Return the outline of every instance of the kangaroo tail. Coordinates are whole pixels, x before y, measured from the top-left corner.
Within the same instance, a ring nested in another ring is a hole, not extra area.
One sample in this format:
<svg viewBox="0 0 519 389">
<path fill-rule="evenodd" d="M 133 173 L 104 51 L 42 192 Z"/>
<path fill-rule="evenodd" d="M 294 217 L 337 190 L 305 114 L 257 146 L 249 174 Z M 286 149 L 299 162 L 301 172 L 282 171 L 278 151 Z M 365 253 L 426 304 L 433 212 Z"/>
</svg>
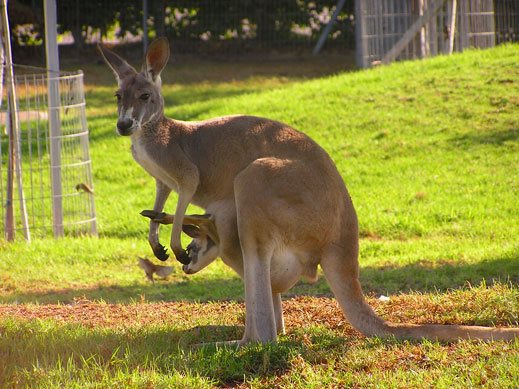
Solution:
<svg viewBox="0 0 519 389">
<path fill-rule="evenodd" d="M 399 339 L 415 339 L 420 340 L 424 338 L 433 340 L 446 341 L 461 339 L 479 339 L 487 341 L 494 340 L 512 340 L 519 337 L 519 328 L 497 328 L 476 326 L 427 324 L 423 325 L 388 323 L 378 316 L 365 300 L 358 278 L 358 268 L 356 258 L 350 263 L 344 263 L 344 259 L 340 260 L 335 257 L 328 257 L 321 260 L 321 265 L 328 281 L 347 319 L 355 329 L 367 336 L 389 337 L 393 336 Z"/>
</svg>

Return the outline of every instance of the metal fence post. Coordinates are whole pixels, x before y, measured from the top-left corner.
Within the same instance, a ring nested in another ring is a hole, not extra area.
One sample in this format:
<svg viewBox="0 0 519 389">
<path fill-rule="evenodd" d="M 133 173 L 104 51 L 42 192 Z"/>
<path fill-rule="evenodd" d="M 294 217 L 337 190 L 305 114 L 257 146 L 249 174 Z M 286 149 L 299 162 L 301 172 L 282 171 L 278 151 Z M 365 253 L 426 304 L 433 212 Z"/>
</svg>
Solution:
<svg viewBox="0 0 519 389">
<path fill-rule="evenodd" d="M 49 113 L 48 117 L 50 144 L 51 168 L 52 194 L 53 225 L 54 237 L 60 237 L 64 235 L 63 218 L 63 211 L 61 175 L 61 133 L 59 112 L 60 106 L 59 77 L 59 60 L 57 42 L 57 23 L 56 0 L 44 0 L 45 13 L 45 32 L 46 58 L 48 82 L 48 99 Z"/>
<path fill-rule="evenodd" d="M 365 34 L 364 6 L 363 1 L 365 0 L 355 0 L 355 30 L 356 52 L 356 63 L 358 67 L 363 68 L 367 66 L 366 55 L 367 57 L 367 44 Z"/>
</svg>

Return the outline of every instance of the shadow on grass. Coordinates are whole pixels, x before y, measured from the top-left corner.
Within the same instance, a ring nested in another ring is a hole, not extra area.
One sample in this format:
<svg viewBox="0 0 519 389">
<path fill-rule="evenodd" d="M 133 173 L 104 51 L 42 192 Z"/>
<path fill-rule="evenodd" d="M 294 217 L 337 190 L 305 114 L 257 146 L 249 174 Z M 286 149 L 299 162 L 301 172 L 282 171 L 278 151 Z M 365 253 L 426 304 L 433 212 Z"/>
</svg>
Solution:
<svg viewBox="0 0 519 389">
<path fill-rule="evenodd" d="M 342 55 L 307 56 L 302 57 L 286 58 L 279 57 L 267 59 L 263 58 L 260 60 L 254 59 L 235 61 L 200 60 L 197 56 L 190 58 L 186 57 L 168 64 L 162 73 L 163 84 L 185 85 L 189 86 L 203 82 L 211 83 L 245 81 L 254 77 L 273 78 L 308 79 L 321 77 L 335 74 L 339 72 L 355 70 L 354 55 L 349 53 Z M 99 58 L 95 63 L 82 63 L 81 66 L 85 75 L 85 84 L 100 86 L 115 86 L 116 82 L 110 69 L 101 61 L 99 55 L 96 51 L 91 58 Z M 140 61 L 130 62 L 136 69 L 140 69 L 141 65 Z M 78 66 L 69 66 L 70 69 L 76 69 Z"/>
<path fill-rule="evenodd" d="M 456 289 L 472 285 L 478 285 L 483 281 L 490 286 L 496 281 L 506 283 L 510 282 L 515 285 L 519 285 L 519 255 L 512 258 L 489 259 L 476 263 L 457 263 L 453 261 L 423 261 L 403 266 L 393 265 L 361 267 L 360 274 L 361 284 L 365 294 L 371 295 L 407 293 L 411 291 L 420 292 L 445 292 L 452 289 Z M 307 295 L 332 295 L 325 278 L 321 276 L 317 284 L 299 283 L 287 293 L 288 296 Z"/>
<path fill-rule="evenodd" d="M 474 263 L 464 263 L 460 264 L 455 261 L 424 261 L 404 266 L 384 266 L 368 267 L 361 269 L 361 283 L 366 292 L 378 294 L 383 293 L 393 294 L 412 291 L 425 292 L 439 291 L 444 292 L 450 289 L 457 289 L 469 285 L 478 285 L 484 280 L 487 285 L 492 285 L 494 281 L 509 282 L 519 286 L 519 257 L 512 258 L 507 257 L 496 259 L 489 259 Z"/>
<path fill-rule="evenodd" d="M 15 292 L 0 299 L 0 303 L 36 303 L 41 304 L 72 303 L 77 300 L 103 301 L 107 303 L 130 303 L 138 301 L 155 302 L 169 302 L 192 301 L 201 302 L 214 301 L 243 300 L 243 288 L 242 281 L 237 277 L 206 280 L 200 279 L 171 281 L 165 280 L 158 280 L 154 283 L 148 282 L 144 283 L 138 282 L 128 285 L 120 285 L 114 284 L 80 288 L 47 289 L 43 291 Z"/>
<path fill-rule="evenodd" d="M 82 383 L 106 382 L 126 376 L 130 379 L 136 371 L 148 385 L 159 377 L 162 382 L 168 382 L 168 377 L 174 380 L 189 380 L 194 378 L 222 385 L 241 383 L 244 379 L 273 377 L 282 374 L 290 368 L 290 360 L 303 351 L 301 343 L 283 339 L 277 344 L 258 345 L 254 344 L 242 348 L 206 346 L 201 348 L 192 348 L 195 343 L 234 340 L 242 336 L 243 326 L 199 326 L 188 329 L 169 328 L 165 326 L 142 329 L 109 329 L 89 328 L 73 324 L 60 324 L 49 321 L 30 321 L 9 320 L 0 322 L 0 331 L 5 334 L 0 340 L 0 355 L 9 356 L 0 365 L 0 376 L 4 384 L 15 381 L 17 387 L 26 384 L 41 386 L 48 384 L 64 386 L 73 382 Z"/>
<path fill-rule="evenodd" d="M 410 291 L 425 292 L 444 291 L 480 284 L 483 280 L 488 285 L 492 285 L 494 281 L 519 285 L 519 261 L 517 257 L 510 256 L 505 258 L 486 260 L 472 264 L 458 264 L 453 261 L 424 261 L 404 266 L 385 266 L 365 267 L 361 269 L 361 283 L 366 294 L 371 295 L 406 293 Z M 1 299 L 2 303 L 69 303 L 77 299 L 100 300 L 110 303 L 129 303 L 142 300 L 151 302 L 158 301 L 195 301 L 199 302 L 236 300 L 243 301 L 243 283 L 238 276 L 217 279 L 185 278 L 174 281 L 163 280 L 153 283 L 137 283 L 129 285 L 103 285 L 90 288 L 66 288 L 58 290 L 52 290 L 12 293 Z M 302 281 L 286 293 L 284 297 L 302 295 L 333 296 L 326 281 L 322 275 L 317 283 L 311 284 Z"/>
<path fill-rule="evenodd" d="M 506 142 L 513 142 L 519 140 L 519 128 L 511 128 L 504 131 L 474 132 L 456 137 L 450 140 L 457 145 L 455 146 L 470 147 L 485 144 L 495 146 L 502 146 Z"/>
</svg>

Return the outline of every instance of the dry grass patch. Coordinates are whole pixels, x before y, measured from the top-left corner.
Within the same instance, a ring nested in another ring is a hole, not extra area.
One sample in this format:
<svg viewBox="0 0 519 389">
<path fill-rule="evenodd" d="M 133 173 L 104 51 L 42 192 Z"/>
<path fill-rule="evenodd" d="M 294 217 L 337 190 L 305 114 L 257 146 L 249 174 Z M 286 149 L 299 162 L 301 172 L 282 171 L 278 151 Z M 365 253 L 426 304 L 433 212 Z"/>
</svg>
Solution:
<svg viewBox="0 0 519 389">
<path fill-rule="evenodd" d="M 159 324 L 182 323 L 187 326 L 196 319 L 205 318 L 203 322 L 218 324 L 240 325 L 244 324 L 245 308 L 243 303 L 227 301 L 201 303 L 191 302 L 137 302 L 130 304 L 112 304 L 76 298 L 72 304 L 28 304 L 0 305 L 0 318 L 13 317 L 26 320 L 47 319 L 65 323 L 76 323 L 89 327 L 119 327 L 123 328 Z M 448 324 L 469 324 L 504 326 L 519 325 L 519 290 L 505 284 L 498 284 L 488 287 L 484 284 L 479 287 L 451 291 L 447 293 L 415 293 L 392 296 L 389 301 L 381 301 L 372 297 L 367 300 L 381 316 L 390 321 L 398 323 L 409 322 L 419 324 L 429 323 Z M 296 296 L 283 301 L 285 320 L 288 331 L 309 326 L 322 326 L 349 335 L 356 334 L 344 317 L 335 299 L 330 297 Z"/>
</svg>

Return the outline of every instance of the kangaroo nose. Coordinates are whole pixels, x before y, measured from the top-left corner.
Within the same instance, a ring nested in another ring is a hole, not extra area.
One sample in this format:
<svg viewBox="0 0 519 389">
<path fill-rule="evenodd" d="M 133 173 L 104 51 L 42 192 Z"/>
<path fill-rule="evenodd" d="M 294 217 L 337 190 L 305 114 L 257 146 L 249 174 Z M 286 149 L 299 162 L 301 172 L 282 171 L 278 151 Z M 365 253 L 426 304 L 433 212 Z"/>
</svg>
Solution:
<svg viewBox="0 0 519 389">
<path fill-rule="evenodd" d="M 117 127 L 121 135 L 128 135 L 128 130 L 132 127 L 133 123 L 133 120 L 128 118 L 123 118 L 125 119 L 119 119 L 117 122 Z"/>
</svg>

